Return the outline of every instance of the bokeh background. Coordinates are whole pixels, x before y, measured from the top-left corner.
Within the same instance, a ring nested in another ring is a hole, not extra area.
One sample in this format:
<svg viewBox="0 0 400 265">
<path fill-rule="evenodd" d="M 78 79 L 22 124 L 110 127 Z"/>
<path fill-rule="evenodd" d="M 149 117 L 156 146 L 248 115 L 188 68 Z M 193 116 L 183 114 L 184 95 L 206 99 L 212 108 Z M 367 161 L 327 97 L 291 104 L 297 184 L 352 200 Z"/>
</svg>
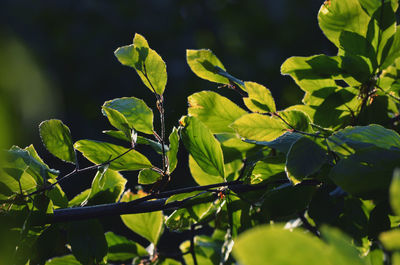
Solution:
<svg viewBox="0 0 400 265">
<path fill-rule="evenodd" d="M 124 0 L 115 1 L 103 0 L 58 0 L 0 0 L 0 145 L 7 148 L 13 144 L 23 147 L 33 144 L 48 164 L 64 173 L 72 169 L 51 156 L 41 145 L 38 129 L 39 122 L 52 118 L 61 119 L 71 129 L 74 140 L 84 139 L 111 140 L 100 132 L 111 127 L 101 113 L 100 108 L 104 101 L 123 96 L 133 96 L 144 99 L 150 107 L 155 107 L 154 98 L 148 89 L 143 85 L 133 69 L 121 65 L 113 55 L 114 50 L 120 46 L 131 44 L 135 32 L 144 35 L 152 48 L 160 54 L 167 63 L 168 82 L 165 94 L 167 126 L 168 132 L 186 112 L 186 98 L 192 93 L 203 90 L 215 90 L 241 104 L 240 97 L 232 91 L 196 77 L 186 64 L 185 55 L 186 49 L 210 48 L 217 55 L 231 74 L 241 79 L 261 83 L 270 89 L 280 109 L 300 102 L 303 94 L 290 78 L 280 75 L 280 65 L 290 56 L 305 56 L 322 53 L 333 55 L 337 52 L 333 46 L 323 35 L 317 24 L 317 13 L 323 0 L 298 1 L 294 0 L 148 0 L 144 1 Z M 89 187 L 94 173 L 70 178 L 62 184 L 69 197 Z M 180 149 L 180 162 L 169 187 L 192 184 L 187 168 L 187 155 Z M 127 173 L 130 187 L 135 185 L 137 172 Z M 143 149 L 154 159 L 154 153 Z"/>
</svg>

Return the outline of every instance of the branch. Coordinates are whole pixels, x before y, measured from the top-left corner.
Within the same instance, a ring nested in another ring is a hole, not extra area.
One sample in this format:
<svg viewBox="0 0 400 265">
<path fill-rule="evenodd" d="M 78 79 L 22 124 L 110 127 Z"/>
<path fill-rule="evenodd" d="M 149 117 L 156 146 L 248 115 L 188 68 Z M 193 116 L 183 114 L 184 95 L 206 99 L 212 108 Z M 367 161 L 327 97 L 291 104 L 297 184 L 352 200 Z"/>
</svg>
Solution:
<svg viewBox="0 0 400 265">
<path fill-rule="evenodd" d="M 48 216 L 44 223 L 54 223 L 88 219 L 127 214 L 143 213 L 164 210 L 174 210 L 180 208 L 184 208 L 199 204 L 213 201 L 217 199 L 217 192 L 209 189 L 220 187 L 227 187 L 236 193 L 243 193 L 257 190 L 264 189 L 269 185 L 274 185 L 278 183 L 288 183 L 288 181 L 278 180 L 279 181 L 258 185 L 252 185 L 244 184 L 241 182 L 230 182 L 214 184 L 203 186 L 190 187 L 164 192 L 157 194 L 153 194 L 128 202 L 122 202 L 91 206 L 57 209 L 55 209 L 53 215 Z M 174 201 L 170 203 L 166 203 L 168 197 L 178 194 L 191 192 L 192 191 L 206 191 L 210 192 L 210 196 L 202 198 L 195 198 L 188 200 L 178 201 Z M 306 180 L 297 185 L 319 185 L 321 181 L 315 180 Z M 43 220 L 39 225 L 43 225 Z"/>
</svg>

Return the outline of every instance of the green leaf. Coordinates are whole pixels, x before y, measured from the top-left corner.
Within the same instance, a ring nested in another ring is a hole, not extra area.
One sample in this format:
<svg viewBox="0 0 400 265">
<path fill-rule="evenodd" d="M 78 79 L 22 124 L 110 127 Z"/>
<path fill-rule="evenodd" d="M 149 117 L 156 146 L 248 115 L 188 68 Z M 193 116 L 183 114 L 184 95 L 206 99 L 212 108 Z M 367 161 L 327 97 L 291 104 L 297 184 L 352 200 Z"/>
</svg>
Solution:
<svg viewBox="0 0 400 265">
<path fill-rule="evenodd" d="M 319 11 L 318 15 L 318 19 L 319 25 L 326 37 L 333 43 L 338 47 L 340 47 L 339 39 L 341 32 L 346 31 L 357 33 L 361 36 L 365 37 L 367 33 L 370 17 L 365 12 L 362 8 L 358 0 L 350 0 L 346 1 L 331 1 L 324 3 Z"/>
<path fill-rule="evenodd" d="M 39 130 L 42 141 L 48 151 L 54 155 L 62 160 L 67 162 L 76 163 L 75 153 L 73 147 L 71 135 L 69 128 L 65 125 L 59 120 L 54 119 L 50 120 L 44 121 L 39 125 Z"/>
<path fill-rule="evenodd" d="M 281 156 L 274 157 L 268 157 L 262 160 L 257 162 L 254 167 L 250 179 L 250 184 L 257 184 L 271 181 L 278 179 L 286 178 L 285 169 L 285 157 Z"/>
<path fill-rule="evenodd" d="M 228 126 L 233 123 L 237 119 L 247 113 L 234 103 L 228 99 L 214 92 L 210 91 L 203 91 L 193 94 L 188 97 L 188 102 L 189 106 L 188 111 L 189 115 L 193 116 L 197 118 L 205 125 L 210 129 L 212 133 L 230 133 L 235 131 Z"/>
<path fill-rule="evenodd" d="M 393 64 L 398 57 L 400 57 L 400 26 L 397 26 L 395 35 L 392 38 L 393 40 L 391 44 L 390 48 L 386 57 L 382 64 L 381 69 L 384 69 Z"/>
<path fill-rule="evenodd" d="M 143 144 L 148 145 L 159 154 L 162 154 L 162 145 L 160 143 L 150 139 L 140 136 L 138 136 L 137 139 L 137 144 Z M 168 152 L 169 151 L 169 147 L 166 145 L 164 145 L 164 150 Z"/>
<path fill-rule="evenodd" d="M 365 260 L 361 259 L 361 256 L 356 247 L 352 244 L 352 240 L 345 234 L 336 228 L 331 228 L 324 225 L 321 229 L 321 234 L 323 239 L 333 248 L 336 253 L 336 258 L 340 261 L 336 264 L 345 264 L 362 265 L 366 265 L 367 263 Z"/>
<path fill-rule="evenodd" d="M 83 265 L 72 255 L 65 255 L 67 256 L 57 257 L 53 258 L 49 260 L 44 264 L 47 265 Z"/>
<path fill-rule="evenodd" d="M 101 132 L 103 133 L 114 138 L 124 141 L 131 142 L 130 136 L 127 136 L 124 132 L 120 131 L 112 130 L 105 130 Z"/>
<path fill-rule="evenodd" d="M 170 175 L 176 168 L 178 162 L 177 157 L 177 155 L 179 147 L 179 138 L 178 129 L 177 129 L 174 127 L 169 137 L 169 150 L 167 151 L 167 155 L 169 163 L 169 166 L 168 171 Z"/>
<path fill-rule="evenodd" d="M 241 137 L 251 140 L 260 141 L 270 141 L 274 140 L 288 131 L 291 128 L 278 118 L 254 113 L 244 115 L 235 121 L 231 126 Z"/>
<path fill-rule="evenodd" d="M 148 47 L 148 43 L 142 36 L 136 37 L 135 35 L 134 44 L 129 45 L 118 48 L 114 53 L 117 58 L 121 64 L 135 68 L 138 74 L 144 83 L 152 92 L 162 95 L 164 91 L 167 82 L 167 78 L 166 65 L 162 58 L 153 50 Z"/>
<path fill-rule="evenodd" d="M 121 171 L 136 170 L 147 168 L 151 168 L 153 166 L 148 159 L 144 156 L 135 150 L 130 150 L 121 146 L 116 145 L 104 142 L 95 141 L 91 140 L 80 140 L 74 144 L 75 149 L 81 152 L 87 159 L 96 164 L 101 164 L 111 160 L 121 155 L 123 155 L 110 163 L 109 168 L 113 170 Z"/>
<path fill-rule="evenodd" d="M 389 197 L 391 206 L 396 215 L 399 215 L 400 217 L 400 169 L 398 168 L 396 168 L 393 173 L 392 181 L 391 182 L 389 192 Z"/>
<path fill-rule="evenodd" d="M 294 128 L 294 129 L 299 131 L 312 133 L 313 131 L 310 125 L 311 121 L 310 119 L 304 112 L 296 110 L 285 110 L 278 112 L 278 113 L 284 121 L 290 125 L 289 128 Z"/>
<path fill-rule="evenodd" d="M 133 44 L 137 47 L 145 47 L 149 48 L 149 46 L 147 40 L 141 35 L 137 33 L 136 32 L 133 40 Z"/>
<path fill-rule="evenodd" d="M 98 220 L 93 219 L 84 221 L 70 222 L 68 225 L 67 234 L 68 242 L 71 246 L 72 252 L 76 259 L 84 265 L 95 264 L 101 263 L 107 254 L 107 244 L 102 227 Z"/>
<path fill-rule="evenodd" d="M 136 257 L 143 257 L 148 255 L 147 250 L 140 245 L 122 236 L 115 234 L 112 232 L 108 232 L 104 234 L 107 242 L 108 250 L 107 259 L 111 261 L 124 261 L 132 259 Z"/>
<path fill-rule="evenodd" d="M 124 136 L 123 138 L 126 139 L 130 140 L 131 138 L 131 130 L 130 125 L 129 125 L 127 120 L 124 115 L 123 115 L 118 111 L 114 109 L 102 106 L 102 111 L 108 119 L 111 125 L 113 126 L 122 132 L 123 132 Z"/>
<path fill-rule="evenodd" d="M 339 77 L 342 73 L 340 66 L 340 58 L 336 56 L 337 57 L 331 57 L 324 55 L 317 55 L 309 57 L 290 57 L 282 64 L 281 69 L 281 73 L 284 75 L 290 75 L 301 89 L 307 92 L 313 92 L 322 88 L 332 87 L 336 87 L 333 77 Z"/>
<path fill-rule="evenodd" d="M 223 65 L 217 57 L 213 54 L 211 50 L 206 50 L 187 50 L 186 55 L 187 62 L 193 72 L 199 77 L 213 82 L 225 84 L 230 84 L 229 79 L 226 78 L 218 74 L 218 71 L 216 67 L 218 67 L 225 71 L 225 69 Z"/>
<path fill-rule="evenodd" d="M 295 230 L 291 231 L 282 229 L 280 226 L 271 226 L 263 225 L 242 233 L 236 241 L 233 249 L 233 253 L 236 259 L 240 264 L 247 265 L 261 265 L 294 264 L 301 265 L 339 264 L 350 265 L 353 263 L 340 263 L 338 259 L 327 245 L 317 238 L 300 230 Z"/>
<path fill-rule="evenodd" d="M 290 132 L 287 132 L 272 141 L 256 141 L 252 140 L 244 139 L 245 142 L 252 143 L 263 146 L 267 146 L 271 148 L 275 149 L 283 153 L 287 154 L 292 144 L 302 137 L 304 136 L 302 134 Z"/>
<path fill-rule="evenodd" d="M 276 109 L 275 102 L 269 89 L 257 83 L 253 82 L 245 82 L 246 91 L 248 92 L 248 96 L 247 98 L 243 98 L 243 100 L 245 104 L 248 109 L 254 112 L 263 113 L 276 112 Z"/>
<path fill-rule="evenodd" d="M 163 231 L 163 219 L 164 217 L 161 211 L 156 212 L 152 212 L 136 214 L 122 215 L 121 214 L 121 218 L 123 222 L 129 229 L 143 237 L 155 245 L 157 245 L 159 239 Z M 131 191 L 125 192 L 121 201 L 128 202 L 137 199 L 146 195 L 143 191 L 137 194 L 133 194 Z"/>
<path fill-rule="evenodd" d="M 398 252 L 400 249 L 400 229 L 395 229 L 393 230 L 381 233 L 379 237 L 380 240 L 384 246 L 386 250 L 391 251 L 397 250 Z"/>
<path fill-rule="evenodd" d="M 350 194 L 361 197 L 365 199 L 374 199 L 386 196 L 391 181 L 394 168 L 397 166 L 400 159 L 400 152 L 396 150 L 389 150 L 372 146 L 359 151 L 345 159 L 341 159 L 331 170 L 329 176 L 334 182 L 337 185 Z"/>
<path fill-rule="evenodd" d="M 88 204 L 89 205 L 112 203 L 117 202 L 125 188 L 127 181 L 121 174 L 116 171 L 109 169 L 99 169 L 96 174 L 92 182 L 90 193 L 87 198 Z"/>
<path fill-rule="evenodd" d="M 185 116 L 180 120 L 184 127 L 181 131 L 181 138 L 186 148 L 191 155 L 202 170 L 207 173 L 216 176 L 220 176 L 225 178 L 224 162 L 222 150 L 219 142 L 215 139 L 213 135 L 207 127 L 195 117 Z"/>
<path fill-rule="evenodd" d="M 202 185 L 206 185 L 224 182 L 224 178 L 218 174 L 216 175 L 209 174 L 203 171 L 202 169 L 191 155 L 189 155 L 189 166 L 190 172 L 193 178 L 196 182 L 197 184 Z"/>
<path fill-rule="evenodd" d="M 162 177 L 160 174 L 150 169 L 144 169 L 140 171 L 138 177 L 138 184 L 144 184 L 142 185 L 152 184 L 160 180 Z"/>
<path fill-rule="evenodd" d="M 295 183 L 299 182 L 305 178 L 317 172 L 328 159 L 327 152 L 318 144 L 313 141 L 307 137 L 302 137 L 293 144 L 290 149 L 287 155 L 286 167 L 288 174 Z"/>
<path fill-rule="evenodd" d="M 83 203 L 87 201 L 86 200 L 91 192 L 91 189 L 86 189 L 71 199 L 68 204 L 68 207 L 82 206 Z"/>
<path fill-rule="evenodd" d="M 147 106 L 143 100 L 132 97 L 125 97 L 123 98 L 119 98 L 107 101 L 103 104 L 103 107 L 111 108 L 117 111 L 124 116 L 129 125 L 129 128 L 133 128 L 138 131 L 148 134 L 153 134 L 153 113 L 151 109 Z M 121 128 L 116 127 L 113 123 L 114 117 L 109 117 L 106 112 L 105 114 L 109 119 L 111 124 L 118 129 L 121 130 Z M 119 123 L 125 128 L 124 123 L 122 119 L 122 122 L 116 121 Z"/>
<path fill-rule="evenodd" d="M 193 242 L 194 240 L 194 251 L 196 255 L 197 264 L 206 265 L 210 265 L 219 264 L 221 257 L 221 250 L 223 241 L 216 240 L 210 237 L 206 236 L 195 236 Z M 187 265 L 193 265 L 195 264 L 192 257 L 190 253 L 190 241 L 188 240 L 182 243 L 179 247 L 182 253 L 187 253 L 183 257 Z"/>
</svg>

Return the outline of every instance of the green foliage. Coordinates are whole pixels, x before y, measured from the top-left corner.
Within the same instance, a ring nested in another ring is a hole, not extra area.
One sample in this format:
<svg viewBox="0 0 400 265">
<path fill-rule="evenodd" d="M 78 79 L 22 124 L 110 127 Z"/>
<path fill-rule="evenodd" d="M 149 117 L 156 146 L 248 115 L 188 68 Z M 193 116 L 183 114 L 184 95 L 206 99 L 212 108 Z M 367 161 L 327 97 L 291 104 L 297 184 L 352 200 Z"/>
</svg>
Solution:
<svg viewBox="0 0 400 265">
<path fill-rule="evenodd" d="M 188 97 L 188 112 L 170 132 L 165 128 L 164 94 L 167 81 L 166 64 L 141 35 L 136 34 L 131 45 L 118 48 L 114 54 L 122 64 L 134 68 L 145 85 L 155 97 L 158 119 L 154 119 L 153 111 L 140 99 L 129 97 L 107 100 L 102 107 L 102 112 L 115 129 L 103 132 L 123 142 L 118 144 L 93 140 L 79 140 L 73 144 L 70 131 L 60 120 L 48 120 L 41 123 L 39 130 L 44 146 L 53 155 L 76 166 L 70 173 L 52 169 L 41 159 L 33 146 L 22 148 L 14 146 L 2 154 L 3 161 L 0 173 L 0 264 L 109 264 L 114 262 L 128 264 L 178 264 L 183 260 L 188 264 L 353 264 L 366 265 L 400 264 L 400 170 L 400 110 L 400 37 L 396 20 L 397 0 L 326 0 L 319 11 L 318 20 L 322 32 L 339 49 L 335 56 L 319 55 L 289 58 L 281 65 L 281 74 L 290 76 L 305 93 L 302 103 L 280 110 L 271 93 L 265 86 L 251 81 L 244 82 L 228 73 L 220 60 L 209 50 L 187 50 L 187 64 L 198 77 L 221 85 L 219 89 L 229 88 L 239 93 L 243 101 L 242 107 L 214 91 L 200 91 Z M 180 140 L 188 153 L 191 176 L 198 186 L 164 190 L 172 179 L 185 176 L 176 176 Z M 62 180 L 91 170 L 95 171 L 91 186 L 70 200 L 62 189 Z M 111 232 L 104 233 L 102 224 L 107 224 L 109 215 L 121 215 L 121 223 L 150 244 L 146 248 L 139 243 Z M 162 238 L 167 230 L 171 233 L 185 231 L 187 237 L 180 245 L 180 252 L 172 258 L 163 251 Z M 76 150 L 92 162 L 92 166 L 81 168 Z M 155 151 L 152 156 L 137 151 L 136 146 L 148 145 Z M 126 188 L 141 184 L 135 193 Z M 139 171 L 136 178 L 126 171 Z M 212 236 L 201 234 L 212 229 Z"/>
</svg>

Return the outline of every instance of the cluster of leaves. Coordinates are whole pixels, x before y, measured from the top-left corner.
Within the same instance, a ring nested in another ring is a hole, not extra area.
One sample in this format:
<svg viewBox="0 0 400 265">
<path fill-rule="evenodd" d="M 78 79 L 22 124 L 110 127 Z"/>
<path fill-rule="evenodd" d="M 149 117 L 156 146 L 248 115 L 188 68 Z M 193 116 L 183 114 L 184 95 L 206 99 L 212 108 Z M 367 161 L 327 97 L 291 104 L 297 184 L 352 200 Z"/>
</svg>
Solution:
<svg viewBox="0 0 400 265">
<path fill-rule="evenodd" d="M 278 111 L 270 91 L 262 85 L 254 82 L 244 82 L 228 73 L 221 61 L 209 50 L 187 50 L 187 61 L 193 72 L 199 77 L 237 91 L 244 102 L 240 106 L 214 91 L 202 91 L 189 96 L 188 114 L 180 119 L 178 127 L 172 129 L 167 141 L 165 134 L 163 95 L 167 81 L 166 65 L 160 56 L 151 49 L 143 36 L 136 34 L 132 44 L 115 50 L 115 55 L 122 64 L 134 68 L 146 87 L 154 94 L 160 119 L 159 133 L 154 128 L 152 110 L 141 100 L 133 97 L 113 99 L 104 103 L 101 111 L 115 129 L 103 132 L 127 144 L 123 145 L 91 140 L 73 142 L 69 128 L 58 120 L 44 121 L 40 126 L 40 135 L 48 151 L 65 162 L 75 164 L 75 170 L 63 175 L 46 165 L 32 146 L 23 149 L 15 146 L 8 150 L 1 170 L 0 189 L 0 257 L 3 264 L 100 264 L 129 262 L 133 264 L 269 264 L 400 264 L 400 168 L 399 103 L 400 37 L 395 14 L 399 2 L 394 0 L 330 0 L 323 4 L 318 15 L 319 25 L 325 35 L 339 49 L 336 56 L 318 55 L 307 57 L 291 57 L 282 64 L 282 74 L 290 75 L 305 93 L 302 104 Z M 199 186 L 163 192 L 176 167 L 179 142 L 183 144 L 189 155 L 189 166 L 192 177 Z M 104 233 L 99 216 L 117 213 L 128 228 L 149 242 L 147 247 L 112 232 Z M 59 184 L 64 179 L 88 170 L 96 171 L 91 187 L 69 201 Z M 180 253 L 169 255 L 157 246 L 165 230 L 178 232 L 189 230 L 191 237 L 180 244 Z M 150 188 L 150 195 L 139 189 L 134 192 L 125 189 L 127 180 L 121 172 L 139 170 L 137 182 Z M 134 149 L 139 144 L 150 145 L 160 156 L 161 167 Z M 79 167 L 77 150 L 95 165 L 84 168 Z M 199 234 L 198 228 L 213 227 L 213 234 Z"/>
</svg>

